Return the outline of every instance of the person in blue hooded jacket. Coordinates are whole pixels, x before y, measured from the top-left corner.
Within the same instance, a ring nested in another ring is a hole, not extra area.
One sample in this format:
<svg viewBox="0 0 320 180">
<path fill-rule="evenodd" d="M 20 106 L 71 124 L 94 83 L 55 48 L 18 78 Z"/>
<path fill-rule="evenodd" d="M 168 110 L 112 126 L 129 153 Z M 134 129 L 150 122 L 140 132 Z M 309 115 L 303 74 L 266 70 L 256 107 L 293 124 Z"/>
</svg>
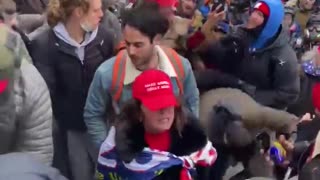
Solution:
<svg viewBox="0 0 320 180">
<path fill-rule="evenodd" d="M 252 96 L 256 101 L 263 105 L 279 109 L 285 109 L 288 105 L 293 103 L 297 99 L 299 92 L 299 81 L 297 57 L 295 53 L 288 43 L 288 38 L 287 33 L 282 26 L 282 22 L 284 18 L 284 8 L 281 0 L 260 0 L 254 6 L 246 24 L 232 28 L 229 35 L 209 45 L 207 49 L 203 51 L 202 56 L 205 61 L 213 63 L 215 67 L 224 72 L 233 75 L 239 85 L 244 84 L 248 87 L 246 92 Z"/>
</svg>

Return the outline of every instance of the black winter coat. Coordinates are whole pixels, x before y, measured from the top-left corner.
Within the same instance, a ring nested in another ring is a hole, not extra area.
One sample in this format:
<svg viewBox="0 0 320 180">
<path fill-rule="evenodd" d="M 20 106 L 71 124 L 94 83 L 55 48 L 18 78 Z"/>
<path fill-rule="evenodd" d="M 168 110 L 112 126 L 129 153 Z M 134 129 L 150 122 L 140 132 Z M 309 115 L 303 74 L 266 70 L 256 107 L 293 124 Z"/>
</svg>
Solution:
<svg viewBox="0 0 320 180">
<path fill-rule="evenodd" d="M 83 118 L 83 111 L 88 91 L 90 85 L 96 70 L 103 62 L 113 56 L 114 49 L 113 36 L 106 30 L 100 27 L 94 40 L 85 47 L 85 56 L 82 64 L 75 52 L 74 48 L 57 37 L 52 29 L 48 29 L 37 37 L 32 41 L 31 55 L 35 65 L 45 80 L 49 88 L 51 96 L 53 107 L 54 116 L 58 123 L 60 128 L 84 131 L 86 128 Z"/>
<path fill-rule="evenodd" d="M 206 52 L 202 54 L 202 58 L 212 63 L 220 70 L 234 76 L 235 79 L 245 81 L 245 82 L 254 86 L 256 91 L 249 95 L 251 95 L 258 102 L 264 105 L 276 108 L 283 109 L 295 102 L 298 97 L 300 89 L 300 84 L 297 58 L 294 51 L 287 42 L 287 37 L 285 31 L 281 29 L 275 38 L 269 44 L 266 48 L 252 52 L 248 52 L 248 42 L 244 42 L 243 39 L 247 39 L 251 36 L 241 28 L 238 27 L 237 34 L 230 35 L 235 38 L 230 38 L 230 36 L 220 41 L 209 47 L 209 48 Z M 227 86 L 230 87 L 235 87 L 239 84 L 235 84 L 234 86 Z M 233 81 L 236 83 L 239 81 Z"/>
</svg>

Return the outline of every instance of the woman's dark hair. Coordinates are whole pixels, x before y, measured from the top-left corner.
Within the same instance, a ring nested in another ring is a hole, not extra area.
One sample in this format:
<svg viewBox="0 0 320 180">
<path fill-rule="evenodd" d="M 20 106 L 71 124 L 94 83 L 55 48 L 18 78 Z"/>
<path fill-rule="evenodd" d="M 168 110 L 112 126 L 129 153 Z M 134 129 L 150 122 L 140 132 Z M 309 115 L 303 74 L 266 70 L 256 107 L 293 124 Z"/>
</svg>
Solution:
<svg viewBox="0 0 320 180">
<path fill-rule="evenodd" d="M 137 100 L 133 99 L 131 100 L 130 100 L 125 104 L 121 110 L 120 114 L 116 117 L 115 124 L 116 126 L 124 122 L 129 123 L 131 127 L 141 123 L 141 121 L 144 118 L 142 113 L 141 106 L 141 102 Z M 183 129 L 183 128 L 187 122 L 187 116 L 183 110 L 181 106 L 176 106 L 178 107 L 175 107 L 173 128 L 179 132 L 180 136 Z"/>
<path fill-rule="evenodd" d="M 167 31 L 169 27 L 169 22 L 167 18 L 163 16 L 160 12 L 159 7 L 156 3 L 152 2 L 145 2 L 138 6 L 128 10 L 124 11 L 124 12 L 121 16 L 122 21 L 122 25 L 123 29 L 126 25 L 128 25 L 138 30 L 143 34 L 150 38 L 151 43 L 152 41 L 156 35 L 161 34 L 159 35 L 164 35 Z"/>
</svg>

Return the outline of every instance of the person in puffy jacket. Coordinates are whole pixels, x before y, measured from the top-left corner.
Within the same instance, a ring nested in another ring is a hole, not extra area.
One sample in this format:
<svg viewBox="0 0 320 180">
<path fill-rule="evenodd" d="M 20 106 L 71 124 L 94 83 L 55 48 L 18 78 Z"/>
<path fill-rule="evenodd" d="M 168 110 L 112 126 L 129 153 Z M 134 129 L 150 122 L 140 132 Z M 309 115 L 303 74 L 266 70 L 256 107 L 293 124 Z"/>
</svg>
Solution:
<svg viewBox="0 0 320 180">
<path fill-rule="evenodd" d="M 284 9 L 281 1 L 261 0 L 256 3 L 250 16 L 247 23 L 243 26 L 232 28 L 229 35 L 225 38 L 219 39 L 203 51 L 202 55 L 203 59 L 207 59 L 207 61 L 211 61 L 216 68 L 235 77 L 236 82 L 244 82 L 253 86 L 252 90 L 249 94 L 258 102 L 267 106 L 279 109 L 285 109 L 291 104 L 295 102 L 298 97 L 300 88 L 299 84 L 298 63 L 297 58 L 295 53 L 288 43 L 288 36 L 282 25 L 284 14 Z M 225 39 L 230 39 L 230 37 L 238 38 L 241 42 L 233 40 L 227 43 L 232 47 L 225 51 L 226 44 L 226 43 Z M 232 59 L 226 59 L 228 53 L 239 54 L 239 56 Z M 245 50 L 243 54 L 239 53 L 241 50 Z"/>
<path fill-rule="evenodd" d="M 0 94 L 0 154 L 4 154 L 12 152 L 22 152 L 30 154 L 40 161 L 51 166 L 53 155 L 52 130 L 52 115 L 51 102 L 49 92 L 44 80 L 36 68 L 32 65 L 30 57 L 19 35 L 13 31 L 7 26 L 0 22 Z"/>
</svg>

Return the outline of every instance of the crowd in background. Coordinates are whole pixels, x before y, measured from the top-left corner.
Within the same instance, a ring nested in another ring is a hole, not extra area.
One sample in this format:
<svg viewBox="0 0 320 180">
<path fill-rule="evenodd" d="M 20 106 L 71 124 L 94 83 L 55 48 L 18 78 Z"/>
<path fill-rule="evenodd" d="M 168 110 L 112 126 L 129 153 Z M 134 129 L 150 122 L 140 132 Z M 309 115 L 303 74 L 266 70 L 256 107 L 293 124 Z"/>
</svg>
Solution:
<svg viewBox="0 0 320 180">
<path fill-rule="evenodd" d="M 0 179 L 12 180 L 21 179 L 79 180 L 162 179 L 241 180 L 258 178 L 311 180 L 320 178 L 320 1 L 316 0 L 151 0 L 0 0 Z M 227 169 L 238 162 L 244 168 L 231 177 L 227 177 Z"/>
</svg>

